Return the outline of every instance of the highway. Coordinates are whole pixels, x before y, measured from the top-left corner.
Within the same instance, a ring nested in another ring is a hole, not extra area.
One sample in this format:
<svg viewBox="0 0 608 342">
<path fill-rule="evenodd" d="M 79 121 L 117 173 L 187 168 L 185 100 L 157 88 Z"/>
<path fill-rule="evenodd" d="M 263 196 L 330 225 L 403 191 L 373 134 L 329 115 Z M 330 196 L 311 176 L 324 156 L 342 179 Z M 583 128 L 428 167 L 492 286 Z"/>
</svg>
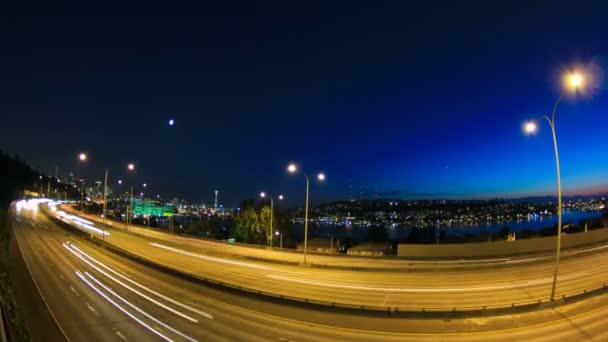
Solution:
<svg viewBox="0 0 608 342">
<path fill-rule="evenodd" d="M 255 341 L 316 341 L 339 340 L 362 341 L 495 341 L 530 340 L 540 341 L 596 339 L 605 341 L 608 307 L 608 296 L 598 296 L 582 302 L 554 309 L 494 317 L 438 318 L 398 316 L 368 315 L 288 305 L 233 293 L 192 283 L 124 259 L 66 231 L 35 210 L 21 209 L 18 213 L 12 212 L 15 235 L 26 262 L 50 310 L 68 339 L 74 341 L 144 340 Z"/>
<path fill-rule="evenodd" d="M 487 307 L 509 306 L 548 300 L 552 281 L 553 263 L 549 261 L 515 264 L 498 268 L 483 268 L 473 267 L 428 271 L 423 269 L 408 272 L 344 270 L 315 268 L 230 258 L 208 253 L 209 242 L 194 244 L 198 240 L 187 238 L 186 242 L 178 237 L 166 234 L 161 238 L 144 236 L 127 232 L 122 229 L 110 229 L 105 239 L 109 243 L 146 259 L 199 277 L 272 294 L 351 306 L 364 306 L 372 308 L 396 308 L 400 311 L 435 310 L 472 310 Z M 562 261 L 556 294 L 559 297 L 599 287 L 608 282 L 608 248 L 599 248 L 595 252 L 578 255 Z M 151 233 L 160 236 L 160 232 Z"/>
<path fill-rule="evenodd" d="M 312 265 L 337 268 L 346 268 L 368 270 L 380 269 L 407 270 L 417 268 L 445 268 L 466 267 L 487 265 L 491 266 L 517 264 L 541 261 L 551 261 L 554 257 L 554 253 L 544 253 L 540 255 L 530 256 L 498 257 L 475 259 L 452 259 L 432 260 L 397 258 L 375 258 L 332 255 L 308 254 L 307 262 Z M 106 223 L 110 228 L 121 229 L 127 229 L 132 233 L 159 240 L 178 242 L 182 245 L 198 248 L 204 248 L 207 254 L 271 261 L 280 261 L 286 263 L 298 264 L 303 262 L 303 253 L 289 250 L 271 249 L 260 246 L 249 246 L 237 244 L 229 244 L 217 241 L 170 234 L 157 230 L 134 225 L 128 225 L 107 219 Z M 70 205 L 61 205 L 61 209 L 72 214 L 77 215 L 100 224 L 104 221 L 96 215 L 84 214 L 76 210 Z M 564 251 L 563 256 L 576 255 L 584 253 L 586 249 L 578 250 Z"/>
</svg>

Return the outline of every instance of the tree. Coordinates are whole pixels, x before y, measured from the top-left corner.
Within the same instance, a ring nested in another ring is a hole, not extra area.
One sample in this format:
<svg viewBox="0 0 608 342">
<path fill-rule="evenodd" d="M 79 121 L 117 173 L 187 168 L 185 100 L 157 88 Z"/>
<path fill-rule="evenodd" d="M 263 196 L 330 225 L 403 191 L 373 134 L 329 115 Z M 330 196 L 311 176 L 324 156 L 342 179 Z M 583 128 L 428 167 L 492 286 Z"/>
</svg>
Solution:
<svg viewBox="0 0 608 342">
<path fill-rule="evenodd" d="M 243 201 L 240 206 L 240 210 L 235 217 L 234 236 L 238 241 L 251 243 L 260 241 L 261 236 L 260 225 L 258 213 L 256 211 L 252 201 Z"/>
<path fill-rule="evenodd" d="M 270 205 L 266 206 L 262 206 L 259 211 L 259 216 L 258 218 L 261 231 L 262 230 L 268 244 L 272 239 L 274 230 L 275 222 L 273 222 L 273 227 L 269 228 L 270 224 L 271 214 Z"/>
</svg>

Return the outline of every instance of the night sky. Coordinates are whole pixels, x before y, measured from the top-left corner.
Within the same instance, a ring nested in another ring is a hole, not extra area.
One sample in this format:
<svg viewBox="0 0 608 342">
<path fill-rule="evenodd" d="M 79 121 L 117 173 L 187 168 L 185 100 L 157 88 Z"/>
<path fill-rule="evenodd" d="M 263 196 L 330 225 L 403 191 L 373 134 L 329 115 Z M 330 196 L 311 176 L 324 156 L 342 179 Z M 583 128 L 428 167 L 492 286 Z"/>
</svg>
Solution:
<svg viewBox="0 0 608 342">
<path fill-rule="evenodd" d="M 173 8 L 152 5 L 106 8 L 96 5 L 8 8 L 0 16 L 1 53 L 0 98 L 0 150 L 17 155 L 50 174 L 58 164 L 61 176 L 70 171 L 84 174 L 88 180 L 101 179 L 106 166 L 114 183 L 120 177 L 128 183 L 148 183 L 152 194 L 210 202 L 217 187 L 223 204 L 235 207 L 241 199 L 255 198 L 260 191 L 285 194 L 292 206 L 304 201 L 304 178 L 285 173 L 287 162 L 296 161 L 311 174 L 321 169 L 327 176 L 327 183 L 311 185 L 312 203 L 336 199 L 385 197 L 418 198 L 486 198 L 554 194 L 555 168 L 550 128 L 544 121 L 537 136 L 522 135 L 522 122 L 550 111 L 561 90 L 561 75 L 574 68 L 592 72 L 592 82 L 582 95 L 567 97 L 558 109 L 557 124 L 564 190 L 570 194 L 607 190 L 608 148 L 608 94 L 604 91 L 603 70 L 608 67 L 608 7 L 599 2 L 569 2 L 502 1 L 503 5 L 439 1 L 426 6 L 412 1 L 374 1 L 365 6 L 353 2 L 312 4 L 287 1 L 254 5 L 249 2 L 227 3 L 224 8 L 205 6 Z M 136 162 L 137 174 L 128 177 L 125 164 Z M 85 166 L 78 163 L 77 156 L 82 150 L 90 156 Z"/>
</svg>

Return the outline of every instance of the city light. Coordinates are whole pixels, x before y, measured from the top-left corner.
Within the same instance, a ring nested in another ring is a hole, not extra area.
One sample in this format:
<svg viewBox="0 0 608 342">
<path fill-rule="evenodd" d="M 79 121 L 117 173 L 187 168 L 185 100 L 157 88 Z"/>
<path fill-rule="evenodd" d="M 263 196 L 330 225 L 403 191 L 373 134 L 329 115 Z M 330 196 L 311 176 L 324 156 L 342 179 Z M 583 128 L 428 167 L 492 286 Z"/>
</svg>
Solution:
<svg viewBox="0 0 608 342">
<path fill-rule="evenodd" d="M 168 123 L 170 125 L 168 126 L 173 126 L 174 124 L 174 120 L 172 119 L 170 119 Z"/>
<path fill-rule="evenodd" d="M 122 180 L 118 180 L 118 184 L 121 185 L 122 184 Z"/>
<path fill-rule="evenodd" d="M 264 198 L 266 196 L 265 192 L 261 192 L 260 195 L 260 197 Z"/>
<path fill-rule="evenodd" d="M 323 181 L 325 180 L 325 176 L 324 173 L 319 173 L 317 177 L 319 181 Z"/>
<path fill-rule="evenodd" d="M 283 195 L 279 195 L 278 198 L 279 200 L 283 200 L 284 196 Z"/>
<path fill-rule="evenodd" d="M 289 164 L 288 169 L 287 167 L 288 172 L 293 173 L 297 171 L 297 168 L 295 164 Z"/>
<path fill-rule="evenodd" d="M 147 183 L 143 183 L 143 187 L 146 188 L 147 187 Z"/>
<path fill-rule="evenodd" d="M 84 153 L 80 153 L 79 156 L 79 160 L 82 161 L 86 161 L 87 157 L 88 156 Z"/>
<path fill-rule="evenodd" d="M 134 171 L 135 167 L 133 163 L 129 163 L 128 166 L 128 170 L 132 171 L 133 169 Z"/>
</svg>

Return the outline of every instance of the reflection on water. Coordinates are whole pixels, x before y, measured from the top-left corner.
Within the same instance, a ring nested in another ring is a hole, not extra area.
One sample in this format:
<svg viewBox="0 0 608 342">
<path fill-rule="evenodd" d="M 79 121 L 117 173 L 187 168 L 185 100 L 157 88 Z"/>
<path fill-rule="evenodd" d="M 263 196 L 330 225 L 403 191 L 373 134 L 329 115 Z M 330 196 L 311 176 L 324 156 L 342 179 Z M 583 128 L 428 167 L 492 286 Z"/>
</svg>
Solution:
<svg viewBox="0 0 608 342">
<path fill-rule="evenodd" d="M 458 226 L 442 227 L 443 234 L 450 236 L 463 236 L 467 234 L 477 235 L 483 233 L 498 233 L 502 228 L 506 226 L 510 227 L 512 231 L 519 231 L 525 229 L 529 229 L 534 231 L 549 227 L 557 226 L 558 218 L 556 214 L 549 216 L 536 216 L 529 219 L 521 220 L 516 220 L 500 223 L 493 223 L 481 224 L 474 226 Z M 332 236 L 338 239 L 344 239 L 365 240 L 371 227 L 355 225 L 339 225 L 323 224 L 313 228 L 309 227 L 313 236 L 322 237 L 327 237 Z M 562 214 L 563 225 L 570 224 L 578 224 L 580 220 L 602 217 L 603 211 L 596 211 L 590 212 L 586 211 L 566 210 Z M 391 224 L 386 226 L 389 239 L 394 240 L 404 239 L 408 237 L 412 229 L 409 227 L 401 227 L 395 224 Z M 294 236 L 299 240 L 303 239 L 303 224 L 292 224 L 291 229 Z"/>
</svg>

